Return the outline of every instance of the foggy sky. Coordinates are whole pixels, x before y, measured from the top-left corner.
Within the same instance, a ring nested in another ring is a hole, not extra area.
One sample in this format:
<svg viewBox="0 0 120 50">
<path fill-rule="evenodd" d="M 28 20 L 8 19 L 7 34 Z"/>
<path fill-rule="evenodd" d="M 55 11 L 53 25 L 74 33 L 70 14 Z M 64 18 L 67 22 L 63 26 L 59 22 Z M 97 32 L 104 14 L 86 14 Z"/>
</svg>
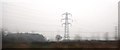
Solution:
<svg viewBox="0 0 120 50">
<path fill-rule="evenodd" d="M 31 31 L 42 32 L 58 32 L 63 34 L 63 29 L 65 28 L 61 26 L 62 22 L 60 21 L 62 18 L 62 16 L 61 15 L 66 12 L 68 12 L 72 14 L 72 20 L 73 18 L 72 26 L 70 28 L 70 33 L 72 34 L 82 32 L 107 32 L 114 33 L 114 26 L 118 24 L 118 1 L 120 0 L 1 0 L 2 2 L 2 20 L 3 28 L 4 28 L 9 31 L 14 32 L 18 31 L 19 32 L 27 32 Z M 46 34 L 49 35 L 51 36 L 51 34 Z"/>
</svg>

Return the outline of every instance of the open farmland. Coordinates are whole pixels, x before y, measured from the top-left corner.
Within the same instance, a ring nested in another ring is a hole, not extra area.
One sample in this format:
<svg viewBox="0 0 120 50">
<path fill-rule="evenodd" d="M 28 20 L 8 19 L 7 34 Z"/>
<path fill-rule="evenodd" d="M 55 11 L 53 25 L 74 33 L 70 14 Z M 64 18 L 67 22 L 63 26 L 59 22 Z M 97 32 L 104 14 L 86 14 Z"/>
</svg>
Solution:
<svg viewBox="0 0 120 50">
<path fill-rule="evenodd" d="M 64 42 L 60 41 L 62 42 L 38 42 L 26 43 L 22 42 L 24 43 L 6 43 L 4 44 L 3 42 L 3 48 L 118 48 L 118 42 L 116 41 L 74 41 Z"/>
</svg>

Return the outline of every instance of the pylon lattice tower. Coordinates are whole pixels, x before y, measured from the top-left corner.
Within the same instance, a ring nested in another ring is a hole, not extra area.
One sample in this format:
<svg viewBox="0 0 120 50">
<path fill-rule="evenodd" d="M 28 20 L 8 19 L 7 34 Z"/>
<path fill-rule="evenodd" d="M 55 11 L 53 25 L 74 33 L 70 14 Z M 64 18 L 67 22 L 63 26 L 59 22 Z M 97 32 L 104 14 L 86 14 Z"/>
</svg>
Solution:
<svg viewBox="0 0 120 50">
<path fill-rule="evenodd" d="M 115 29 L 115 39 L 118 40 L 118 28 L 116 24 Z"/>
<path fill-rule="evenodd" d="M 65 17 L 60 21 L 63 21 L 64 19 L 64 23 L 61 24 L 64 26 L 64 39 L 67 40 L 70 38 L 69 33 L 69 25 L 70 25 L 72 24 L 68 21 L 73 20 L 69 17 L 73 15 L 67 12 L 65 13 L 64 13 L 61 15 Z"/>
</svg>

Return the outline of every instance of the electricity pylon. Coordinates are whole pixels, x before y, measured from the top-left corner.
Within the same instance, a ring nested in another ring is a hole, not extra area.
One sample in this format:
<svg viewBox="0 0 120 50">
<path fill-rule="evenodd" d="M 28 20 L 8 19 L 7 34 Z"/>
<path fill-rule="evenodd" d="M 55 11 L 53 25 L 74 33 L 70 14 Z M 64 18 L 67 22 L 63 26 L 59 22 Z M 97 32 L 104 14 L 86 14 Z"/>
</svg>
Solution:
<svg viewBox="0 0 120 50">
<path fill-rule="evenodd" d="M 118 40 L 118 28 L 119 27 L 115 26 L 115 40 Z"/>
<path fill-rule="evenodd" d="M 73 21 L 73 20 L 69 17 L 73 15 L 67 12 L 65 13 L 64 13 L 61 15 L 65 17 L 64 18 L 60 20 L 65 22 L 61 24 L 63 25 L 61 26 L 64 26 L 64 39 L 67 40 L 70 38 L 69 33 L 69 25 L 71 25 L 70 20 Z"/>
</svg>

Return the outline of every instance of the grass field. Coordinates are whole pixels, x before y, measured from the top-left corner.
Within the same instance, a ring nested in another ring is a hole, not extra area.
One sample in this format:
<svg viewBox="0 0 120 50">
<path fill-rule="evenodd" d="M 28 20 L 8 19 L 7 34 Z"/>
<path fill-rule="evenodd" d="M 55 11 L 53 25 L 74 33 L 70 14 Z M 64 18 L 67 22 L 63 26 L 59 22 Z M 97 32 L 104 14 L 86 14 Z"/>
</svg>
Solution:
<svg viewBox="0 0 120 50">
<path fill-rule="evenodd" d="M 27 43 L 23 42 L 17 43 L 18 42 L 14 43 L 3 43 L 3 48 L 118 48 L 119 47 L 118 43 L 119 45 L 118 41 L 71 41 L 65 42 L 59 41 L 61 42 L 37 42 Z"/>
</svg>

